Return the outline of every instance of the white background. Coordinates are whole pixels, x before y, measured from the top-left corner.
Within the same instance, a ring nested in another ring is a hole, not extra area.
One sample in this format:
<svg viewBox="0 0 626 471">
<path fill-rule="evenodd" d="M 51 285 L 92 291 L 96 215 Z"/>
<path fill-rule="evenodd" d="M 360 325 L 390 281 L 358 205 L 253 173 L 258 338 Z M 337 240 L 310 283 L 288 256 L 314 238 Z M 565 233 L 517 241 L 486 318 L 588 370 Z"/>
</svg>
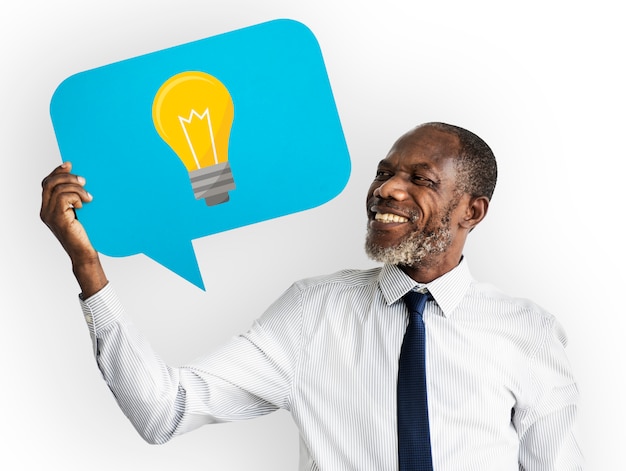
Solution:
<svg viewBox="0 0 626 471">
<path fill-rule="evenodd" d="M 162 446 L 145 445 L 119 410 L 95 367 L 89 337 L 77 303 L 78 290 L 65 253 L 39 219 L 40 180 L 61 161 L 48 114 L 49 101 L 57 85 L 70 74 L 277 18 L 292 18 L 309 25 L 321 45 L 353 163 L 352 176 L 343 194 L 319 208 L 195 241 L 195 246 L 206 285 L 205 293 L 141 255 L 122 259 L 103 258 L 103 263 L 129 313 L 167 361 L 176 365 L 206 352 L 248 326 L 294 279 L 350 267 L 371 267 L 362 250 L 365 227 L 364 197 L 377 164 L 396 137 L 420 122 L 438 120 L 464 126 L 480 135 L 492 146 L 499 161 L 500 177 L 488 218 L 471 236 L 465 253 L 476 278 L 493 282 L 511 294 L 531 298 L 556 315 L 569 333 L 569 355 L 580 384 L 582 399 L 578 436 L 591 471 L 622 468 L 626 417 L 622 403 L 625 351 L 622 265 L 623 193 L 625 74 L 623 66 L 626 37 L 618 2 L 540 1 L 397 1 L 179 0 L 38 1 L 3 0 L 0 9 L 0 156 L 1 160 L 0 357 L 1 364 L 0 467 L 13 470 L 67 469 L 116 470 L 297 469 L 298 435 L 287 412 L 248 422 L 205 427 Z M 290 196 L 273 193 L 271 180 L 260 203 Z M 130 201 L 119 211 L 133 211 L 138 202 Z"/>
</svg>

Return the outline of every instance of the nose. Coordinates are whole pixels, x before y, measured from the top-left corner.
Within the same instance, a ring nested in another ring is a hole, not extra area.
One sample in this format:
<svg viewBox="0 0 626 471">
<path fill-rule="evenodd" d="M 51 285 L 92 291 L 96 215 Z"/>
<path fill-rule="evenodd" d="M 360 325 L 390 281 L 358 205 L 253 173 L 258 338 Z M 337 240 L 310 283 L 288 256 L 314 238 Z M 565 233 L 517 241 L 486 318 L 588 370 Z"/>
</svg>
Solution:
<svg viewBox="0 0 626 471">
<path fill-rule="evenodd" d="M 384 182 L 373 191 L 373 196 L 385 199 L 393 199 L 397 201 L 405 200 L 408 196 L 406 187 L 406 183 L 399 175 L 395 175 Z"/>
</svg>

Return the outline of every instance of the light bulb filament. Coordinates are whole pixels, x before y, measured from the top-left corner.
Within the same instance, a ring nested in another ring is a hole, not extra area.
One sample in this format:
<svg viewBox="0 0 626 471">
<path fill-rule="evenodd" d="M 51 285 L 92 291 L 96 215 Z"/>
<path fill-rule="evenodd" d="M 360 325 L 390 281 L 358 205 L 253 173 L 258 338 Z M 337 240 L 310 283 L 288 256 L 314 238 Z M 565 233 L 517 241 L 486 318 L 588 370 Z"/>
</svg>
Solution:
<svg viewBox="0 0 626 471">
<path fill-rule="evenodd" d="M 198 169 L 201 167 L 198 157 L 195 151 L 194 146 L 188 132 L 186 124 L 190 124 L 192 121 L 194 116 L 203 121 L 206 116 L 208 130 L 211 142 L 211 147 L 213 154 L 214 164 L 218 164 L 218 159 L 213 130 L 209 109 L 207 107 L 201 115 L 193 109 L 191 111 L 188 119 L 178 115 L 178 117 L 186 140 L 193 157 L 195 163 Z"/>
</svg>

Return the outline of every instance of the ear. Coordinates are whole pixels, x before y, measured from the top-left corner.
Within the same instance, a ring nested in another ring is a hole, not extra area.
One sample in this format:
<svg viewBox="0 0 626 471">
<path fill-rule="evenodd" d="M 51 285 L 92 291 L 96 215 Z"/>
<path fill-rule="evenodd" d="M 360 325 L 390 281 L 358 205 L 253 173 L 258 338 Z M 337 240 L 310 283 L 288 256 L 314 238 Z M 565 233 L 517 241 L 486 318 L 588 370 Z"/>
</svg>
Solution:
<svg viewBox="0 0 626 471">
<path fill-rule="evenodd" d="M 470 231 L 484 219 L 487 213 L 489 205 L 489 200 L 486 196 L 472 197 L 467 194 L 468 199 L 465 213 L 460 223 L 460 226 Z"/>
</svg>

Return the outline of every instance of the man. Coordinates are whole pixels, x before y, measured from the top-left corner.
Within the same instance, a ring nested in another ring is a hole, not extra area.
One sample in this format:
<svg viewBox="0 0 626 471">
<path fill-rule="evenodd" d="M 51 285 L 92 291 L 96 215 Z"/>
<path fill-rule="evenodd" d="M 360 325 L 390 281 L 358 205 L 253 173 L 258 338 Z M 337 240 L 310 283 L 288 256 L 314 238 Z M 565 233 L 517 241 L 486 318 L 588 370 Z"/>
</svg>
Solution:
<svg viewBox="0 0 626 471">
<path fill-rule="evenodd" d="M 93 198 L 84 189 L 85 179 L 71 174 L 71 164 L 63 164 L 44 180 L 41 216 L 67 251 L 82 292 L 81 303 L 92 337 L 98 365 L 123 410 L 146 440 L 157 444 L 204 424 L 257 417 L 282 407 L 290 411 L 301 433 L 301 470 L 373 470 L 412 469 L 502 471 L 525 470 L 582 470 L 580 454 L 572 432 L 576 411 L 577 389 L 564 353 L 565 334 L 553 317 L 529 301 L 514 299 L 472 279 L 462 252 L 468 233 L 485 218 L 497 177 L 495 157 L 486 143 L 468 130 L 442 123 L 426 123 L 401 136 L 381 162 L 367 196 L 368 227 L 366 249 L 370 256 L 385 265 L 377 269 L 344 271 L 295 283 L 247 331 L 217 352 L 177 369 L 165 365 L 128 321 L 73 210 Z M 416 325 L 421 337 L 406 341 Z M 420 308 L 409 301 L 420 298 Z M 412 459 L 426 463 L 422 469 Z"/>
</svg>

